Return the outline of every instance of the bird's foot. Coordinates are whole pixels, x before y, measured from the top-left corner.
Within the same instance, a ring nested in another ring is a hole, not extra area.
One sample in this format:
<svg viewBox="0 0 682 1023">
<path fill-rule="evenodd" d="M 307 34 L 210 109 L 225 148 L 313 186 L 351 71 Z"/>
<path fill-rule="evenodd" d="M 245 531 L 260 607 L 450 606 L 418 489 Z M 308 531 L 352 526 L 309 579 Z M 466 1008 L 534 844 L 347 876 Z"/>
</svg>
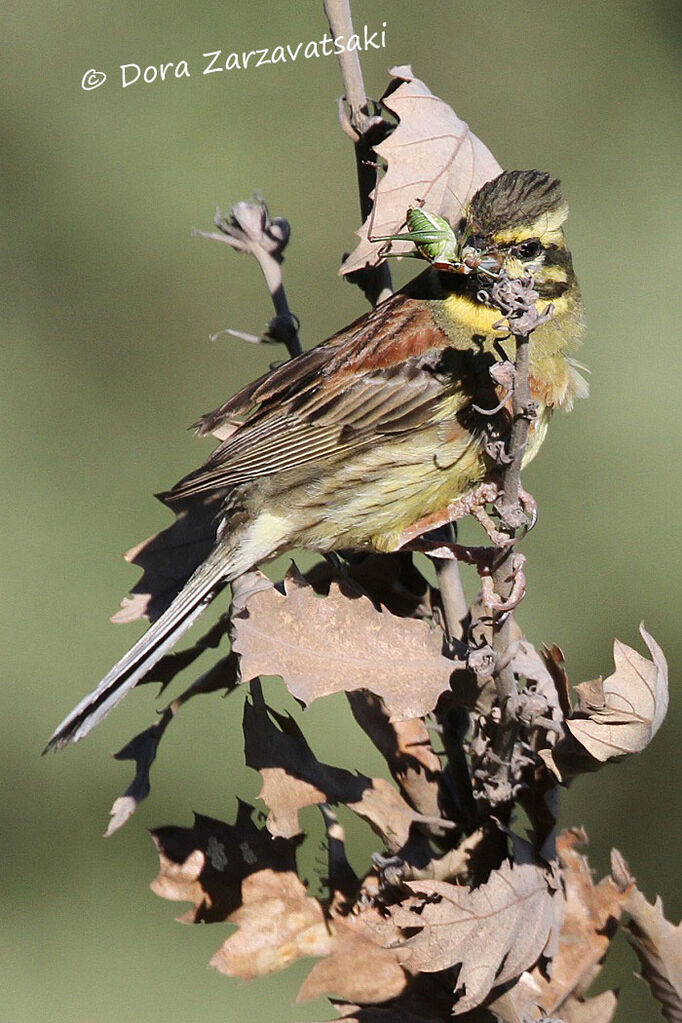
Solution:
<svg viewBox="0 0 682 1023">
<path fill-rule="evenodd" d="M 495 510 L 504 523 L 507 530 L 521 530 L 520 534 L 510 538 L 508 531 L 500 533 L 505 541 L 496 545 L 502 547 L 511 546 L 529 532 L 535 525 L 538 517 L 536 501 L 529 492 L 520 486 L 517 502 L 508 507 L 505 502 L 505 493 L 501 491 L 495 505 Z"/>
<path fill-rule="evenodd" d="M 480 524 L 496 548 L 504 548 L 512 546 L 518 538 L 498 529 L 486 509 L 484 504 L 480 504 L 472 507 L 471 514 Z"/>
<path fill-rule="evenodd" d="M 420 519 L 404 530 L 399 539 L 395 549 L 424 550 L 434 556 L 454 557 L 454 554 L 437 555 L 430 542 L 425 546 L 415 545 L 415 541 L 419 541 L 427 533 L 471 514 L 481 521 L 494 544 L 496 535 L 507 541 L 507 536 L 494 529 L 494 524 L 485 511 L 485 504 L 495 502 L 500 496 L 499 486 L 494 482 L 484 482 L 479 485 L 444 508 Z M 444 551 L 457 545 L 446 544 L 442 547 Z M 486 519 L 492 529 L 492 535 L 484 523 Z M 483 518 L 478 517 L 482 513 Z"/>
<path fill-rule="evenodd" d="M 528 524 L 526 528 L 526 532 L 530 531 L 535 525 L 537 521 L 538 515 L 537 503 L 532 494 L 520 485 L 519 496 L 520 502 L 528 520 Z"/>
<path fill-rule="evenodd" d="M 453 558 L 472 564 L 480 563 L 480 553 L 486 548 L 465 548 L 458 544 L 436 540 L 424 535 L 471 514 L 480 524 L 496 549 L 503 549 L 511 547 L 534 526 L 537 519 L 537 505 L 531 494 L 522 487 L 519 494 L 519 525 L 523 530 L 520 535 L 512 536 L 507 532 L 498 528 L 486 508 L 488 504 L 500 506 L 504 499 L 504 494 L 496 481 L 482 483 L 441 510 L 420 519 L 403 531 L 395 548 L 421 551 L 434 557 Z"/>
</svg>

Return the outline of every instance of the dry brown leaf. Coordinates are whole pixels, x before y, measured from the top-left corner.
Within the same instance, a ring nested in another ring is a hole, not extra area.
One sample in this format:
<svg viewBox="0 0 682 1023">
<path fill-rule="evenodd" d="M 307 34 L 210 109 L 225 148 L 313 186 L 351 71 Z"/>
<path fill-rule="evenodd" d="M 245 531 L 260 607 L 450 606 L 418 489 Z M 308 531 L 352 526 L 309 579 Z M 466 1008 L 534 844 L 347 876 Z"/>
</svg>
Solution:
<svg viewBox="0 0 682 1023">
<path fill-rule="evenodd" d="M 446 218 L 451 225 L 456 225 L 466 204 L 483 184 L 501 173 L 502 169 L 485 145 L 477 138 L 447 103 L 432 94 L 426 85 L 414 76 L 409 65 L 390 69 L 394 80 L 383 97 L 383 103 L 400 118 L 396 130 L 374 150 L 387 164 L 386 172 L 377 185 L 374 195 L 374 211 L 358 231 L 360 242 L 343 264 L 341 273 L 346 274 L 377 263 L 381 246 L 368 238 L 399 233 L 404 224 L 407 208 L 423 201 L 425 208 Z M 413 250 L 411 243 L 392 243 L 391 252 L 402 253 Z"/>
<path fill-rule="evenodd" d="M 295 843 L 272 837 L 265 828 L 259 828 L 252 820 L 253 808 L 240 800 L 236 819 L 233 825 L 197 814 L 193 828 L 165 827 L 154 829 L 151 833 L 160 855 L 160 873 L 150 886 L 156 894 L 171 901 L 190 901 L 195 905 L 181 917 L 182 923 L 223 921 L 242 903 L 241 884 L 244 879 L 266 865 L 282 872 L 296 870 Z"/>
<path fill-rule="evenodd" d="M 652 656 L 652 662 L 638 652 L 617 640 L 614 643 L 615 672 L 598 687 L 587 689 L 576 687 L 581 697 L 580 711 L 587 717 L 574 717 L 567 721 L 567 726 L 572 734 L 597 761 L 603 762 L 643 750 L 655 735 L 666 714 L 668 706 L 668 688 L 667 665 L 661 649 L 641 624 L 640 632 Z"/>
<path fill-rule="evenodd" d="M 307 896 L 304 885 L 293 871 L 278 872 L 271 870 L 259 870 L 242 881 L 242 905 L 230 914 L 229 921 L 239 925 L 238 931 L 227 939 L 211 960 L 211 965 L 224 974 L 247 980 L 281 970 L 298 958 L 310 956 L 326 956 L 332 949 L 332 938 L 319 901 Z"/>
<path fill-rule="evenodd" d="M 401 849 L 408 841 L 411 826 L 419 817 L 389 782 L 380 778 L 373 779 L 319 762 L 308 745 L 299 727 L 292 718 L 266 707 L 255 688 L 253 704 L 245 703 L 244 726 L 246 763 L 260 771 L 263 781 L 260 797 L 270 809 L 267 825 L 272 834 L 290 838 L 301 833 L 298 812 L 304 807 L 322 803 L 345 804 L 369 823 L 382 838 L 390 851 Z"/>
<path fill-rule="evenodd" d="M 320 903 L 307 895 L 304 885 L 294 873 L 262 870 L 245 879 L 242 885 L 243 904 L 230 915 L 229 922 L 239 924 L 239 930 L 227 940 L 210 961 L 220 972 L 247 980 L 281 970 L 298 958 L 314 956 L 324 957 L 312 970 L 300 990 L 297 1001 L 332 994 L 347 1000 L 370 1002 L 383 1002 L 398 995 L 406 987 L 406 978 L 393 952 L 380 946 L 365 932 L 358 918 L 326 919 Z M 377 910 L 368 910 L 368 914 L 376 914 Z"/>
<path fill-rule="evenodd" d="M 441 814 L 440 800 L 441 794 L 439 781 L 441 772 L 440 760 L 433 749 L 429 732 L 422 719 L 416 719 L 392 722 L 381 699 L 373 694 L 366 692 L 355 692 L 348 695 L 349 704 L 356 720 L 385 759 L 392 776 L 398 784 L 401 792 L 411 806 L 420 813 L 434 817 Z"/>
<path fill-rule="evenodd" d="M 533 692 L 541 694 L 547 700 L 547 712 L 555 721 L 561 717 L 561 707 L 554 680 L 544 658 L 526 638 L 521 636 L 518 641 L 511 663 L 512 668 L 517 676 L 525 679 L 531 684 Z"/>
<path fill-rule="evenodd" d="M 457 1016 L 481 1004 L 493 987 L 508 982 L 533 967 L 554 939 L 560 920 L 559 900 L 545 869 L 528 857 L 525 862 L 505 862 L 490 877 L 487 883 L 475 889 L 434 881 L 411 882 L 407 885 L 415 894 L 391 911 L 394 921 L 407 934 L 399 961 L 411 972 L 438 972 L 462 963 L 456 986 L 461 993 L 452 1012 Z"/>
<path fill-rule="evenodd" d="M 541 652 L 542 659 L 554 683 L 562 712 L 566 718 L 571 714 L 570 690 L 567 672 L 565 666 L 565 657 L 561 648 L 556 643 L 551 646 L 544 646 Z"/>
<path fill-rule="evenodd" d="M 596 996 L 588 999 L 582 1000 L 572 996 L 567 1001 L 561 1008 L 561 1017 L 564 1023 L 610 1023 L 614 1018 L 618 1005 L 618 999 L 615 991 L 607 990 Z"/>
<path fill-rule="evenodd" d="M 453 970 L 438 975 L 420 974 L 412 977 L 409 984 L 401 994 L 386 1004 L 378 1005 L 364 1005 L 341 1003 L 335 999 L 331 999 L 333 1005 L 340 1013 L 340 1018 L 348 1023 L 444 1023 L 452 1018 L 453 990 Z M 486 1008 L 479 1007 L 459 1017 L 463 1023 L 498 1023 Z"/>
<path fill-rule="evenodd" d="M 296 1001 L 300 1003 L 317 997 L 333 995 L 354 1002 L 365 1004 L 381 1003 L 396 997 L 405 989 L 407 981 L 405 973 L 398 963 L 394 952 L 376 944 L 350 924 L 353 918 L 348 918 L 349 924 L 341 917 L 331 923 L 333 934 L 331 953 L 314 966 L 299 991 Z"/>
<path fill-rule="evenodd" d="M 442 634 L 422 621 L 402 618 L 377 610 L 365 596 L 346 596 L 334 582 L 327 597 L 319 597 L 301 576 L 289 574 L 284 582 L 284 594 L 273 587 L 255 594 L 233 620 L 233 648 L 239 654 L 242 679 L 246 681 L 261 675 L 281 675 L 293 696 L 306 704 L 332 693 L 367 689 L 382 697 L 391 716 L 397 719 L 421 717 L 433 709 L 443 691 L 449 689 L 451 675 L 461 664 L 441 654 Z"/>
<path fill-rule="evenodd" d="M 615 672 L 605 680 L 598 679 L 578 685 L 579 706 L 565 722 L 567 731 L 553 749 L 540 750 L 539 754 L 548 768 L 561 782 L 578 773 L 595 770 L 608 760 L 618 760 L 632 753 L 641 752 L 653 738 L 666 715 L 668 706 L 668 668 L 661 648 L 641 624 L 640 632 L 652 656 L 652 661 L 618 640 L 614 642 Z"/>
<path fill-rule="evenodd" d="M 648 983 L 653 995 L 660 1004 L 662 1014 L 669 1023 L 682 1023 L 682 923 L 675 926 L 664 917 L 662 900 L 658 896 L 654 904 L 649 903 L 636 885 L 632 883 L 623 895 L 623 908 L 631 917 L 624 926 L 630 942 L 641 962 L 643 979 Z"/>
<path fill-rule="evenodd" d="M 559 1023 L 611 1023 L 617 1008 L 617 994 L 613 991 L 606 991 L 592 998 L 586 999 L 570 996 L 555 1015 L 546 1013 L 543 1005 L 539 1005 L 531 992 L 532 986 L 530 977 L 524 975 L 518 983 L 493 1002 L 488 1004 L 488 1008 L 495 1014 L 491 1017 L 485 1023 L 492 1023 L 493 1019 L 502 1023 L 540 1023 L 551 1018 Z"/>
<path fill-rule="evenodd" d="M 561 1016 L 566 1000 L 573 995 L 583 996 L 601 969 L 601 964 L 608 950 L 620 916 L 624 897 L 612 879 L 607 876 L 595 886 L 587 858 L 580 850 L 587 841 L 587 836 L 580 828 L 563 831 L 557 840 L 557 851 L 562 868 L 565 896 L 564 912 L 557 953 L 552 962 L 551 980 L 535 967 L 524 985 L 525 977 L 518 986 L 550 1015 L 556 1013 Z"/>
</svg>

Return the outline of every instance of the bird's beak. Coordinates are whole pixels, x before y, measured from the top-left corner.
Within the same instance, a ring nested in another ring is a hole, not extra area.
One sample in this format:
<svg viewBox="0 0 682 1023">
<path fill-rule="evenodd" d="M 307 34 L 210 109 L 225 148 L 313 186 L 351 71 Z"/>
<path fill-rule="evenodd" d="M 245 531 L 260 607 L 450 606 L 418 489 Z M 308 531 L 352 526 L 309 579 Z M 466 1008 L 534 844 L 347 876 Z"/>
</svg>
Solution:
<svg viewBox="0 0 682 1023">
<path fill-rule="evenodd" d="M 503 264 L 503 259 L 498 250 L 480 251 L 472 246 L 465 245 L 462 249 L 460 255 L 460 263 L 455 271 L 463 274 L 474 273 L 481 273 L 493 276 L 497 276 Z"/>
</svg>

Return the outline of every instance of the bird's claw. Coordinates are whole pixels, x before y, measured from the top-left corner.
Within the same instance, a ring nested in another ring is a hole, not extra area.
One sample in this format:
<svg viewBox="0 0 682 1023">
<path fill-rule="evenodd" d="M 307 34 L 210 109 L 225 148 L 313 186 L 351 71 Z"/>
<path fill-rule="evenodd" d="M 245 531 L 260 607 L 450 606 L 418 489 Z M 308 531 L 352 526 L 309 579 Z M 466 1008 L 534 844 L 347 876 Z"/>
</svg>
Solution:
<svg viewBox="0 0 682 1023">
<path fill-rule="evenodd" d="M 480 524 L 495 547 L 500 548 L 506 548 L 514 545 L 518 538 L 510 535 L 498 529 L 491 517 L 486 510 L 484 504 L 473 506 L 470 513 Z"/>
<path fill-rule="evenodd" d="M 528 520 L 528 523 L 523 532 L 528 533 L 535 525 L 537 521 L 538 515 L 537 503 L 531 493 L 521 486 L 519 492 L 519 500 L 522 506 L 524 512 Z"/>
<path fill-rule="evenodd" d="M 470 514 L 475 515 L 476 509 L 483 508 L 485 504 L 494 502 L 499 497 L 499 488 L 495 482 L 484 482 L 459 498 L 446 507 L 423 518 L 418 520 L 402 532 L 394 549 L 428 550 L 434 556 L 452 557 L 456 555 L 446 553 L 451 544 L 440 545 L 445 552 L 441 555 L 435 555 L 433 543 L 422 546 L 422 537 L 427 533 L 447 524 L 452 523 Z"/>
</svg>

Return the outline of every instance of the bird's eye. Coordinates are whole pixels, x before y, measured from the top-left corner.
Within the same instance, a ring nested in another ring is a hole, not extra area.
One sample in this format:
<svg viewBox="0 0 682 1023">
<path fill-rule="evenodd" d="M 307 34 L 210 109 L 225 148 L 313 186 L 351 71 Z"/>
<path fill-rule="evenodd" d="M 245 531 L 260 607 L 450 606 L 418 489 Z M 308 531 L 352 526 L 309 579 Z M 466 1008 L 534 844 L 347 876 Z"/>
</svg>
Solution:
<svg viewBox="0 0 682 1023">
<path fill-rule="evenodd" d="M 519 256 L 524 259 L 532 259 L 540 253 L 542 246 L 538 239 L 530 239 L 521 243 L 516 247 L 516 251 Z"/>
</svg>

